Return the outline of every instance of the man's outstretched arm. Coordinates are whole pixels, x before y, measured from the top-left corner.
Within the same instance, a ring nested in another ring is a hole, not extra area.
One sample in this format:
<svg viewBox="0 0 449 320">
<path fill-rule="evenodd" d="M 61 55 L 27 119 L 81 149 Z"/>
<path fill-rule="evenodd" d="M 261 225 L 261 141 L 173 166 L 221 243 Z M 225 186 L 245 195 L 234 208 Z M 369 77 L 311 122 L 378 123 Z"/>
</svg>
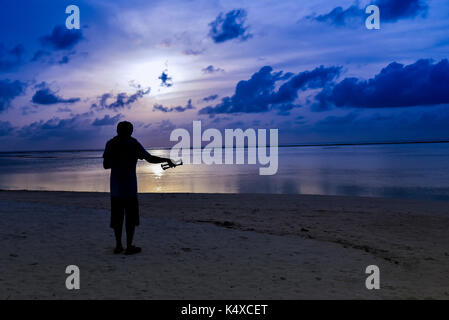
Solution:
<svg viewBox="0 0 449 320">
<path fill-rule="evenodd" d="M 170 167 L 175 167 L 176 165 L 171 159 L 162 157 L 154 156 L 147 152 L 139 143 L 138 145 L 140 157 L 138 158 L 143 159 L 150 163 L 155 163 L 153 164 L 162 163 L 168 163 Z"/>
<path fill-rule="evenodd" d="M 156 163 L 154 164 L 160 163 L 164 163 L 166 162 L 172 167 L 176 166 L 172 160 L 168 158 L 161 157 L 150 155 L 152 154 L 147 153 L 144 159 L 150 163 Z"/>
</svg>

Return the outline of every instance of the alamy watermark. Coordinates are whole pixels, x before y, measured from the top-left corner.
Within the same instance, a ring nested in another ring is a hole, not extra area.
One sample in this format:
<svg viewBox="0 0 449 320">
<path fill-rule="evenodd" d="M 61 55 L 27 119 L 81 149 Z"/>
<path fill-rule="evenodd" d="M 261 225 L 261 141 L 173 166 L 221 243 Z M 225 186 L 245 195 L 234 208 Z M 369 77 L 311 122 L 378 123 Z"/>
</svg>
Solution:
<svg viewBox="0 0 449 320">
<path fill-rule="evenodd" d="M 365 19 L 365 25 L 368 30 L 376 29 L 380 29 L 380 10 L 378 6 L 374 5 L 370 5 L 366 7 L 365 12 L 365 13 L 370 15 Z"/>
<path fill-rule="evenodd" d="M 80 29 L 80 10 L 78 6 L 74 5 L 70 5 L 66 7 L 66 14 L 70 14 L 69 15 L 66 19 L 66 23 L 65 24 L 67 29 Z"/>
<path fill-rule="evenodd" d="M 365 21 L 365 25 L 368 30 L 376 29 L 376 30 L 380 29 L 380 8 L 376 5 L 368 5 L 365 10 L 365 13 L 369 15 Z M 66 19 L 65 25 L 67 29 L 80 29 L 80 8 L 76 5 L 70 5 L 66 7 L 65 13 L 70 15 Z"/>
<path fill-rule="evenodd" d="M 278 129 L 248 129 L 244 130 L 240 129 L 224 129 L 224 139 L 220 130 L 212 128 L 202 131 L 201 121 L 193 121 L 192 136 L 188 130 L 179 128 L 172 131 L 170 137 L 170 141 L 178 141 L 171 149 L 170 154 L 171 159 L 181 159 L 184 164 L 204 164 L 208 165 L 217 164 L 260 164 L 259 175 L 273 175 L 277 173 L 278 167 Z M 203 142 L 210 142 L 203 147 Z"/>
<path fill-rule="evenodd" d="M 65 273 L 69 275 L 66 279 L 65 285 L 68 290 L 79 290 L 80 288 L 80 270 L 78 266 L 74 265 L 70 265 L 66 267 Z"/>
<path fill-rule="evenodd" d="M 380 288 L 380 270 L 378 266 L 376 265 L 370 265 L 366 267 L 365 273 L 370 275 L 366 278 L 365 285 L 368 290 L 374 290 L 372 289 L 379 290 Z"/>
</svg>

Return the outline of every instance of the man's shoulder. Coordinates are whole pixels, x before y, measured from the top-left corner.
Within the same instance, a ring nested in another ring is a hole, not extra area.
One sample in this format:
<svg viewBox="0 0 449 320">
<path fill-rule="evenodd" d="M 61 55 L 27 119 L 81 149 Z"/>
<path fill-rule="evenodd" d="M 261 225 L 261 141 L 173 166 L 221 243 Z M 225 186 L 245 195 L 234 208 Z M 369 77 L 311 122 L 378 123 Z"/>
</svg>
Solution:
<svg viewBox="0 0 449 320">
<path fill-rule="evenodd" d="M 116 140 L 117 142 L 118 137 L 116 136 L 107 141 L 106 145 L 114 143 Z"/>
<path fill-rule="evenodd" d="M 124 144 L 130 146 L 128 145 L 132 145 L 136 147 L 140 147 L 141 146 L 140 142 L 136 139 L 132 137 L 127 138 L 125 139 L 121 139 L 117 136 L 115 136 L 115 137 L 107 141 L 106 146 L 106 148 L 111 147 L 117 144 L 123 145 Z"/>
<path fill-rule="evenodd" d="M 131 143 L 132 143 L 139 147 L 141 146 L 141 143 L 136 139 L 132 137 L 130 139 Z"/>
</svg>

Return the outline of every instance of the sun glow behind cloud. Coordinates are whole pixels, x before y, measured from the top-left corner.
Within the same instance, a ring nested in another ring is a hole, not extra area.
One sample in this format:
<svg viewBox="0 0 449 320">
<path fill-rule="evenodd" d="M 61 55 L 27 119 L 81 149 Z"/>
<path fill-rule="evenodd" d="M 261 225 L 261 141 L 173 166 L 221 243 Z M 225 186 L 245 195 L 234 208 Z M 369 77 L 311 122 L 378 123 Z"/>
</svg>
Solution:
<svg viewBox="0 0 449 320">
<path fill-rule="evenodd" d="M 323 112 L 313 112 L 311 106 L 316 95 L 323 88 L 298 92 L 298 100 L 292 102 L 297 106 L 288 114 L 280 115 L 270 109 L 257 113 L 217 113 L 211 116 L 197 113 L 207 106 L 217 107 L 225 97 L 234 97 L 239 81 L 247 82 L 264 66 L 272 67 L 274 72 L 290 72 L 296 74 L 313 70 L 321 65 L 328 67 L 342 67 L 342 78 L 354 77 L 362 81 L 372 78 L 393 61 L 409 66 L 420 59 L 432 59 L 436 62 L 446 58 L 449 46 L 447 35 L 449 4 L 443 0 L 431 1 L 427 17 L 416 17 L 383 24 L 379 32 L 369 32 L 362 27 L 344 26 L 337 27 L 305 18 L 312 14 L 327 14 L 337 6 L 350 7 L 355 1 L 308 1 L 286 0 L 281 2 L 272 0 L 219 2 L 203 0 L 181 1 L 161 1 L 127 0 L 87 2 L 80 0 L 82 23 L 82 39 L 76 42 L 71 51 L 56 50 L 43 60 L 31 62 L 33 55 L 41 48 L 39 38 L 50 35 L 56 26 L 64 22 L 64 8 L 47 11 L 43 6 L 35 6 L 36 19 L 27 19 L 26 35 L 16 21 L 25 21 L 19 9 L 5 15 L 9 4 L 5 2 L 0 21 L 4 53 L 20 44 L 26 49 L 23 61 L 2 75 L 0 80 L 9 79 L 28 83 L 24 93 L 7 101 L 0 119 L 0 140 L 19 149 L 15 139 L 24 139 L 23 147 L 39 145 L 45 148 L 46 140 L 37 141 L 19 134 L 24 126 L 41 122 L 37 129 L 45 136 L 47 122 L 55 118 L 63 124 L 82 118 L 87 127 L 79 128 L 83 132 L 93 132 L 91 126 L 95 119 L 117 119 L 117 115 L 140 124 L 137 131 L 153 138 L 160 132 L 160 141 L 167 140 L 168 134 L 159 130 L 159 126 L 189 126 L 192 120 L 202 120 L 212 126 L 249 127 L 257 125 L 281 128 L 280 140 L 291 136 L 290 142 L 340 141 L 364 135 L 369 139 L 386 136 L 386 121 L 396 128 L 395 123 L 412 123 L 401 134 L 401 140 L 412 136 L 440 138 L 444 129 L 438 125 L 425 126 L 424 122 L 430 119 L 445 119 L 447 112 L 443 107 L 413 108 L 397 110 L 331 108 Z M 210 23 L 236 9 L 245 10 L 247 18 L 243 23 L 251 37 L 234 37 L 231 27 L 224 42 L 216 43 L 209 35 Z M 79 98 L 79 102 L 45 105 L 33 104 L 32 99 L 37 90 L 34 86 L 45 81 L 55 94 L 64 98 Z M 82 117 L 78 115 L 91 111 L 91 105 L 98 102 L 103 95 L 110 95 L 108 105 L 117 101 L 117 95 L 122 94 L 128 98 L 136 94 L 139 85 L 143 88 L 151 87 L 151 92 L 118 108 L 103 108 Z M 107 135 L 114 133 L 113 122 L 95 129 Z M 172 79 L 172 86 L 161 86 L 162 71 Z M 104 137 L 94 136 L 90 147 L 102 145 Z M 328 121 L 319 122 L 329 117 L 338 117 L 355 122 Z M 358 131 L 357 120 L 372 129 Z M 55 131 L 50 138 L 59 137 L 68 131 Z M 61 55 L 70 57 L 68 63 L 60 64 Z M 65 147 L 69 137 L 62 136 L 60 145 Z M 421 121 L 417 129 L 413 128 L 413 121 Z M 396 140 L 395 130 L 391 130 L 391 139 Z M 259 80 L 256 85 L 269 91 Z M 189 99 L 195 108 L 187 108 Z M 251 98 L 239 93 L 238 97 Z M 203 98 L 216 96 L 210 101 Z M 154 110 L 155 104 L 163 107 Z M 280 89 L 280 81 L 274 90 Z M 15 14 L 19 17 L 4 17 Z"/>
</svg>

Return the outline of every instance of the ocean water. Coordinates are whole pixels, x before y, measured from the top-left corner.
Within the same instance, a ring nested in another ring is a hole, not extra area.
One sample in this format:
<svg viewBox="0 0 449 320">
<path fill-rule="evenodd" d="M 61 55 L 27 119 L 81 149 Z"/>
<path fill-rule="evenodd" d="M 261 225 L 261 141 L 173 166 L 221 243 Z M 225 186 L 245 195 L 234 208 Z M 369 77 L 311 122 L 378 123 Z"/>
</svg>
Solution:
<svg viewBox="0 0 449 320">
<path fill-rule="evenodd" d="M 351 146 L 285 147 L 279 148 L 279 166 L 277 174 L 270 176 L 259 176 L 259 165 L 185 165 L 164 171 L 160 166 L 140 161 L 137 168 L 139 188 L 139 192 L 245 193 L 276 193 L 392 197 L 449 201 L 449 144 L 445 143 L 431 144 L 365 145 Z M 75 151 L 65 152 L 0 153 L 0 190 L 44 190 L 109 192 L 109 171 L 102 168 L 102 151 Z M 153 155 L 168 156 L 168 150 L 149 150 Z"/>
</svg>

